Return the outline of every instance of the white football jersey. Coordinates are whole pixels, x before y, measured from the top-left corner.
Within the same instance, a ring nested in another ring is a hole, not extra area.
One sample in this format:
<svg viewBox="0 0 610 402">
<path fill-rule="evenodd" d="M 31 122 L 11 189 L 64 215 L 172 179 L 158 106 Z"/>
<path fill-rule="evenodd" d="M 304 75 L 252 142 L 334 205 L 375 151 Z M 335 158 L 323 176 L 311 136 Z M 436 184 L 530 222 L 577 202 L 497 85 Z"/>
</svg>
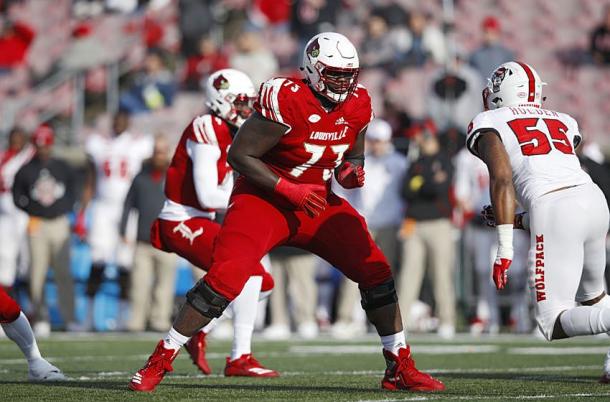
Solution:
<svg viewBox="0 0 610 402">
<path fill-rule="evenodd" d="M 589 175 L 582 170 L 575 149 L 582 140 L 577 123 L 571 116 L 555 111 L 532 107 L 502 107 L 498 109 L 482 112 L 469 124 L 466 144 L 469 150 L 476 155 L 476 142 L 482 132 L 491 131 L 498 135 L 507 151 L 512 168 L 514 186 L 521 205 L 529 209 L 531 201 L 550 191 L 567 186 L 583 184 L 591 182 Z"/>
<path fill-rule="evenodd" d="M 140 170 L 143 161 L 152 155 L 154 141 L 151 136 L 135 134 L 125 132 L 115 137 L 109 137 L 95 134 L 90 136 L 85 145 L 87 154 L 93 159 L 96 167 L 96 190 L 95 197 L 106 202 L 119 203 L 123 202 L 133 179 Z"/>
</svg>

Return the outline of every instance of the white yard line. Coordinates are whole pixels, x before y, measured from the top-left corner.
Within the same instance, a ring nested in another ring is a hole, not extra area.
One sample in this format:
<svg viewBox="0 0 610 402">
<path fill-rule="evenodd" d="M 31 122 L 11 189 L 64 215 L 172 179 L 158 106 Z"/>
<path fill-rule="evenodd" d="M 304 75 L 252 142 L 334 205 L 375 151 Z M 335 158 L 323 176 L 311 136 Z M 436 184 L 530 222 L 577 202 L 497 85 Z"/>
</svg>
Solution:
<svg viewBox="0 0 610 402">
<path fill-rule="evenodd" d="M 388 399 L 360 400 L 357 402 L 389 402 L 412 401 L 451 400 L 464 400 L 468 401 L 473 400 L 529 400 L 565 398 L 579 398 L 602 397 L 610 396 L 610 392 L 603 392 L 599 393 L 585 393 L 539 394 L 535 395 L 493 396 L 452 396 L 440 393 L 435 395 L 425 396 L 417 396 L 393 399 Z"/>
<path fill-rule="evenodd" d="M 595 354 L 605 354 L 609 348 L 608 346 L 587 346 L 585 347 L 515 347 L 507 349 L 507 353 L 511 354 L 528 355 L 572 355 Z"/>
</svg>

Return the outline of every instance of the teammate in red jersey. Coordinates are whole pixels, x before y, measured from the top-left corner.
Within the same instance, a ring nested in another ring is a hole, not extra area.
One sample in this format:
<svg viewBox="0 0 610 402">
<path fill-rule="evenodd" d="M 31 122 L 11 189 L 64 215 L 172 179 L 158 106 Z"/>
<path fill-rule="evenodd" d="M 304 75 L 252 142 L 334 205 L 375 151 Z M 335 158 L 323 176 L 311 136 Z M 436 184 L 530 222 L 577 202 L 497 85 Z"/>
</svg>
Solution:
<svg viewBox="0 0 610 402">
<path fill-rule="evenodd" d="M 30 381 L 62 381 L 67 379 L 63 373 L 56 367 L 51 364 L 41 356 L 33 331 L 28 320 L 21 310 L 19 306 L 6 292 L 1 286 L 0 288 L 0 324 L 8 337 L 16 343 L 22 351 L 27 360 L 29 368 L 28 373 L 28 377 Z"/>
<path fill-rule="evenodd" d="M 152 246 L 165 251 L 173 252 L 185 258 L 198 268 L 206 270 L 211 266 L 212 247 L 220 227 L 214 220 L 217 210 L 226 209 L 233 184 L 233 172 L 227 161 L 227 153 L 236 130 L 252 112 L 252 107 L 256 94 L 252 82 L 245 73 L 232 69 L 224 69 L 213 73 L 208 79 L 206 88 L 207 104 L 211 113 L 196 117 L 185 129 L 168 169 L 165 186 L 166 201 L 158 219 L 154 222 L 151 233 Z M 251 355 L 251 341 L 261 288 L 267 295 L 273 286 L 273 280 L 260 264 L 239 295 L 227 309 L 227 314 L 233 315 L 234 333 L 232 352 L 226 363 L 225 376 L 277 377 L 279 373 L 264 367 Z M 205 357 L 206 335 L 219 320 L 215 320 L 191 337 L 186 347 L 195 365 L 205 374 L 210 374 L 211 370 Z"/>
<path fill-rule="evenodd" d="M 271 79 L 261 86 L 255 112 L 241 127 L 228 155 L 229 163 L 242 175 L 235 185 L 225 220 L 214 246 L 213 263 L 207 275 L 188 292 L 187 300 L 174 323 L 173 330 L 186 339 L 215 317 L 220 316 L 228 304 L 238 295 L 250 276 L 255 273 L 260 259 L 271 249 L 280 245 L 296 246 L 319 255 L 360 285 L 363 307 L 381 337 L 387 368 L 381 384 L 383 388 L 392 390 L 437 391 L 445 389 L 443 383 L 416 369 L 404 336 L 392 275 L 387 261 L 370 236 L 363 218 L 343 199 L 332 193 L 329 180 L 334 171 L 337 180 L 345 189 L 364 185 L 364 132 L 373 115 L 369 96 L 365 88 L 357 84 L 359 65 L 356 49 L 344 35 L 328 32 L 314 36 L 306 46 L 303 59 L 304 81 L 296 81 L 280 78 Z M 131 383 L 132 389 L 153 390 L 169 369 L 177 353 L 160 342 L 145 367 L 137 373 L 138 384 Z"/>
</svg>

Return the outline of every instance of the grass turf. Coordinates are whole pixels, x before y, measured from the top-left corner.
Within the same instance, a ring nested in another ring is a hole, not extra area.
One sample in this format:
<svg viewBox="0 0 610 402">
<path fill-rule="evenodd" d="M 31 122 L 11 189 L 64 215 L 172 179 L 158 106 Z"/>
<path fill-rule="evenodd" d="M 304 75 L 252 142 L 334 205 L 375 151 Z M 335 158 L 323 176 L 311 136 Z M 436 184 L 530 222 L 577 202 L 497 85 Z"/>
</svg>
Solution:
<svg viewBox="0 0 610 402">
<path fill-rule="evenodd" d="M 183 351 L 174 364 L 174 370 L 152 394 L 137 394 L 126 389 L 129 378 L 143 364 L 159 336 L 152 334 L 108 335 L 91 334 L 83 336 L 57 336 L 39 342 L 43 354 L 64 371 L 72 380 L 60 383 L 32 384 L 27 382 L 27 367 L 16 345 L 5 339 L 0 341 L 0 399 L 9 401 L 36 400 L 122 401 L 127 400 L 319 401 L 428 400 L 494 401 L 498 400 L 580 400 L 595 401 L 610 400 L 610 385 L 597 384 L 606 350 L 610 343 L 608 338 L 582 338 L 550 343 L 527 337 L 472 338 L 464 336 L 452 341 L 443 341 L 433 336 L 415 336 L 409 338 L 418 367 L 435 375 L 447 385 L 447 391 L 437 394 L 422 394 L 382 391 L 379 387 L 384 365 L 378 340 L 373 337 L 363 338 L 347 342 L 322 339 L 315 341 L 266 342 L 255 340 L 255 356 L 268 367 L 280 370 L 283 376 L 276 379 L 225 378 L 221 375 L 230 344 L 225 341 L 210 340 L 209 358 L 214 374 L 208 377 L 201 376 Z"/>
</svg>

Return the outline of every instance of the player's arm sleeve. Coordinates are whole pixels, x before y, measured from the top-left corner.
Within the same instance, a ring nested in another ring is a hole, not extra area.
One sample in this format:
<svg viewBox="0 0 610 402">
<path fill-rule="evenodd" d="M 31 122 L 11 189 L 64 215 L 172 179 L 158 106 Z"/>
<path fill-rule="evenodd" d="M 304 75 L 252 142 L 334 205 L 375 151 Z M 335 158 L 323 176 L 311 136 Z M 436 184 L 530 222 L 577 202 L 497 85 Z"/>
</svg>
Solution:
<svg viewBox="0 0 610 402">
<path fill-rule="evenodd" d="M 263 83 L 260 88 L 258 98 L 254 105 L 255 110 L 259 112 L 264 118 L 280 124 L 288 128 L 283 134 L 288 134 L 291 130 L 295 116 L 294 109 L 299 96 L 299 92 L 304 91 L 298 84 L 283 78 L 274 78 Z"/>
<path fill-rule="evenodd" d="M 218 186 L 218 176 L 217 163 L 221 155 L 221 152 L 218 146 L 204 143 L 198 143 L 191 140 L 187 140 L 187 151 L 192 161 L 193 167 L 193 174 L 194 184 L 198 201 L 202 207 L 213 209 L 223 209 L 227 207 L 228 201 L 231 194 L 231 189 L 223 186 Z"/>
<path fill-rule="evenodd" d="M 472 122 L 468 126 L 466 142 L 467 149 L 474 155 L 480 158 L 477 146 L 478 141 L 483 134 L 487 135 L 488 133 L 492 133 L 498 136 L 499 139 L 502 140 L 500 134 L 494 126 L 490 117 L 489 112 L 483 112 L 478 114 Z"/>
<path fill-rule="evenodd" d="M 573 145 L 575 151 L 582 143 L 583 141 L 583 136 L 581 132 L 579 131 L 579 127 L 577 122 L 573 117 L 569 119 L 571 127 L 569 127 L 569 130 L 572 130 L 574 134 L 573 139 Z"/>
<path fill-rule="evenodd" d="M 140 180 L 140 173 L 134 179 L 130 187 L 123 204 L 123 208 L 119 228 L 119 232 L 121 236 L 125 236 L 129 215 L 131 211 L 135 206 L 138 190 L 138 184 Z"/>
</svg>

